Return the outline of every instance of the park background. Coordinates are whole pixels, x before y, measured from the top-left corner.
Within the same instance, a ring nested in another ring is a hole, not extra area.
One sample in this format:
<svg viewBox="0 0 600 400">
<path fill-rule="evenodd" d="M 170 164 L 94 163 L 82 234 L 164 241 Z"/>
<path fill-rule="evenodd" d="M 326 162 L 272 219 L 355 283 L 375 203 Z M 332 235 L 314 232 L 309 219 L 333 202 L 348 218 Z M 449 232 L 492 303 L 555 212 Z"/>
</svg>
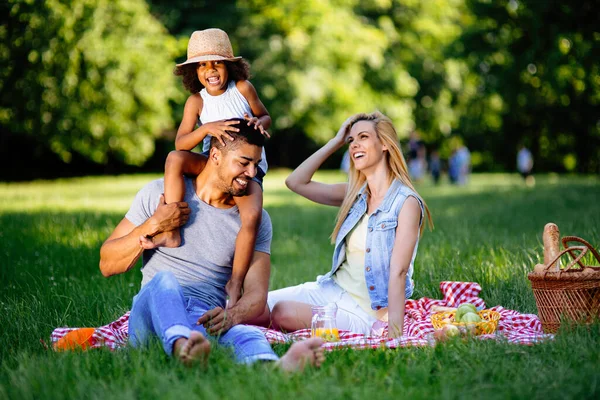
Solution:
<svg viewBox="0 0 600 400">
<path fill-rule="evenodd" d="M 229 33 L 235 53 L 251 62 L 252 81 L 272 117 L 272 138 L 267 145 L 269 165 L 293 168 L 333 134 L 349 114 L 378 109 L 393 119 L 403 144 L 414 129 L 430 150 L 437 147 L 445 160 L 458 141 L 470 148 L 473 171 L 514 171 L 517 148 L 522 143 L 532 150 L 536 172 L 600 172 L 600 10 L 598 2 L 474 0 L 278 0 L 167 1 L 163 0 L 10 0 L 0 3 L 0 127 L 0 180 L 22 180 L 62 176 L 149 171 L 161 172 L 166 154 L 173 148 L 174 137 L 187 95 L 180 81 L 172 72 L 176 63 L 185 60 L 188 37 L 195 30 L 218 27 Z M 337 167 L 342 156 L 338 153 L 325 167 Z"/>
<path fill-rule="evenodd" d="M 600 8 L 597 2 L 429 0 L 250 1 L 10 0 L 0 2 L 0 363 L 0 399 L 213 398 L 378 398 L 595 399 L 600 397 L 600 325 L 563 325 L 555 339 L 528 347 L 497 340 L 455 340 L 429 347 L 330 352 L 323 368 L 289 376 L 259 364 L 246 368 L 235 364 L 226 350 L 213 348 L 209 368 L 188 369 L 166 356 L 158 342 L 143 352 L 134 349 L 60 353 L 48 350 L 50 332 L 58 326 L 102 326 L 127 312 L 142 280 L 139 268 L 105 280 L 98 270 L 99 248 L 125 213 L 138 189 L 161 175 L 187 95 L 172 73 L 175 63 L 185 59 L 187 39 L 193 30 L 219 26 L 230 34 L 235 52 L 251 61 L 252 80 L 273 118 L 272 138 L 267 145 L 268 160 L 274 168 L 265 177 L 265 206 L 274 224 L 271 289 L 308 281 L 328 270 L 333 249 L 328 242 L 337 209 L 313 204 L 289 191 L 283 183 L 291 169 L 335 132 L 350 113 L 380 109 L 393 119 L 406 150 L 407 135 L 415 128 L 429 149 L 438 148 L 445 159 L 460 140 L 471 150 L 474 173 L 467 185 L 434 184 L 426 179 L 416 185 L 432 212 L 436 228 L 423 234 L 415 264 L 416 297 L 440 298 L 440 280 L 478 281 L 488 307 L 499 305 L 524 313 L 537 313 L 536 304 L 527 275 L 543 258 L 541 230 L 548 221 L 557 223 L 563 235 L 579 235 L 598 247 L 600 243 L 600 136 L 599 87 Z M 531 148 L 535 159 L 535 186 L 527 186 L 515 172 L 516 152 L 520 142 Z M 320 171 L 316 179 L 331 183 L 346 179 L 341 171 Z M 342 151 L 325 166 L 337 170 Z M 286 345 L 274 347 L 282 355 Z M 589 256 L 585 263 L 598 264 Z"/>
</svg>

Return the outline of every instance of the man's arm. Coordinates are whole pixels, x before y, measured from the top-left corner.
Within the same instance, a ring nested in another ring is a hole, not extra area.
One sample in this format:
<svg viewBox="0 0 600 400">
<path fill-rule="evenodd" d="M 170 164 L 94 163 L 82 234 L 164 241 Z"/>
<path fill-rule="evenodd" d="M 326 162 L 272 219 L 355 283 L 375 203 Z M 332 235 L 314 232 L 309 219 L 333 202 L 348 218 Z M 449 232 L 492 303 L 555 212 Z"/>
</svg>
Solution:
<svg viewBox="0 0 600 400">
<path fill-rule="evenodd" d="M 129 270 L 137 261 L 145 248 L 153 248 L 148 237 L 152 237 L 160 233 L 178 228 L 185 224 L 189 218 L 190 210 L 186 202 L 165 204 L 163 195 L 154 214 L 143 223 L 136 227 L 129 219 L 123 218 L 109 237 L 103 244 L 100 250 L 100 270 L 105 277 L 123 273 Z"/>
<path fill-rule="evenodd" d="M 262 314 L 266 305 L 270 273 L 270 255 L 266 253 L 255 251 L 251 264 L 243 284 L 244 291 L 242 296 L 234 306 L 225 310 L 220 307 L 210 310 L 199 318 L 198 323 L 204 325 L 210 335 L 217 335 L 225 332 L 235 325 L 244 323 Z"/>
</svg>

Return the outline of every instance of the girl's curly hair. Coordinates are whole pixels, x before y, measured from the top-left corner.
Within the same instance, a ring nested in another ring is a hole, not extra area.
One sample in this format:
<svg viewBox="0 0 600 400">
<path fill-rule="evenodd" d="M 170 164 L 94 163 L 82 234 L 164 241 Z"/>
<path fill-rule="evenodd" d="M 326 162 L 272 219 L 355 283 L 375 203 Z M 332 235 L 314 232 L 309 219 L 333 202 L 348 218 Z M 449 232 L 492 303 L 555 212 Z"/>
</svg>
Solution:
<svg viewBox="0 0 600 400">
<path fill-rule="evenodd" d="M 174 75 L 178 76 L 182 76 L 183 84 L 186 90 L 193 94 L 200 92 L 204 87 L 200 82 L 197 75 L 197 69 L 198 63 L 192 63 L 176 67 L 174 70 Z M 250 67 L 248 62 L 243 58 L 237 61 L 231 61 L 225 60 L 224 62 L 227 68 L 228 74 L 228 80 L 232 80 L 236 81 L 243 80 L 248 80 L 250 76 Z"/>
</svg>

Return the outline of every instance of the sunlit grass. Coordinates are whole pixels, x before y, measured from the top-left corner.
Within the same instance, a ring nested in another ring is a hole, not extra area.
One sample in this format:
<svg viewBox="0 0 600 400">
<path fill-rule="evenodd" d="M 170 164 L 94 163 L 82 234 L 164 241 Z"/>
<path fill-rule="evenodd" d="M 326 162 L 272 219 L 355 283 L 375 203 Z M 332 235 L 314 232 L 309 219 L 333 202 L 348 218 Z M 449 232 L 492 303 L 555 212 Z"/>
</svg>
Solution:
<svg viewBox="0 0 600 400">
<path fill-rule="evenodd" d="M 226 351 L 217 351 L 211 356 L 209 369 L 189 370 L 166 357 L 158 345 L 145 352 L 132 350 L 61 354 L 46 351 L 39 339 L 47 342 L 52 329 L 59 326 L 100 326 L 115 319 L 128 309 L 142 279 L 139 269 L 105 280 L 98 271 L 99 247 L 127 210 L 137 190 L 159 175 L 112 176 L 0 185 L 0 398 L 183 398 L 187 397 L 214 398 L 303 398 L 332 397 L 357 398 L 373 397 L 459 398 L 468 397 L 513 398 L 593 398 L 599 395 L 600 327 L 564 329 L 555 341 L 532 347 L 485 342 L 453 343 L 432 348 L 385 351 L 335 351 L 321 370 L 289 377 L 258 364 L 248 369 L 233 364 Z M 499 305 L 527 313 L 537 312 L 527 275 L 542 258 L 541 232 L 545 222 L 556 222 L 564 235 L 577 235 L 600 246 L 600 180 L 596 177 L 558 176 L 536 176 L 536 187 L 527 187 L 518 175 L 474 175 L 467 187 L 421 183 L 416 187 L 430 206 L 436 228 L 422 237 L 415 269 L 416 297 L 439 297 L 439 282 L 445 280 L 477 281 L 483 288 L 481 295 L 489 306 Z M 310 280 L 329 270 L 333 247 L 328 243 L 337 209 L 315 205 L 288 191 L 283 182 L 289 171 L 270 171 L 265 181 L 265 204 L 274 224 L 271 288 L 278 288 Z M 334 183 L 345 177 L 338 172 L 319 173 L 318 179 Z M 276 346 L 276 352 L 285 352 L 286 346 Z"/>
</svg>

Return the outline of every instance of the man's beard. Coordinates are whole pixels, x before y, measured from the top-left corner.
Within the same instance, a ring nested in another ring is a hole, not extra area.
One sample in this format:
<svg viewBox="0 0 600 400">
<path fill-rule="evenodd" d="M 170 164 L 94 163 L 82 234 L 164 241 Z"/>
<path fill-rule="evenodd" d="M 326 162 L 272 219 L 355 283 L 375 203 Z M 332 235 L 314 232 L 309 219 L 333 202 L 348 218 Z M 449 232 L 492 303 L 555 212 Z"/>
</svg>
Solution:
<svg viewBox="0 0 600 400">
<path fill-rule="evenodd" d="M 233 185 L 233 183 L 228 184 L 227 181 L 222 175 L 220 170 L 218 170 L 218 174 L 221 181 L 222 181 L 223 187 L 223 192 L 229 195 L 236 197 L 240 197 L 245 195 L 247 191 L 247 187 L 242 189 L 236 189 Z"/>
<path fill-rule="evenodd" d="M 246 189 L 236 189 L 232 186 L 230 185 L 226 187 L 225 193 L 235 197 L 240 197 L 245 195 L 246 193 Z"/>
</svg>

